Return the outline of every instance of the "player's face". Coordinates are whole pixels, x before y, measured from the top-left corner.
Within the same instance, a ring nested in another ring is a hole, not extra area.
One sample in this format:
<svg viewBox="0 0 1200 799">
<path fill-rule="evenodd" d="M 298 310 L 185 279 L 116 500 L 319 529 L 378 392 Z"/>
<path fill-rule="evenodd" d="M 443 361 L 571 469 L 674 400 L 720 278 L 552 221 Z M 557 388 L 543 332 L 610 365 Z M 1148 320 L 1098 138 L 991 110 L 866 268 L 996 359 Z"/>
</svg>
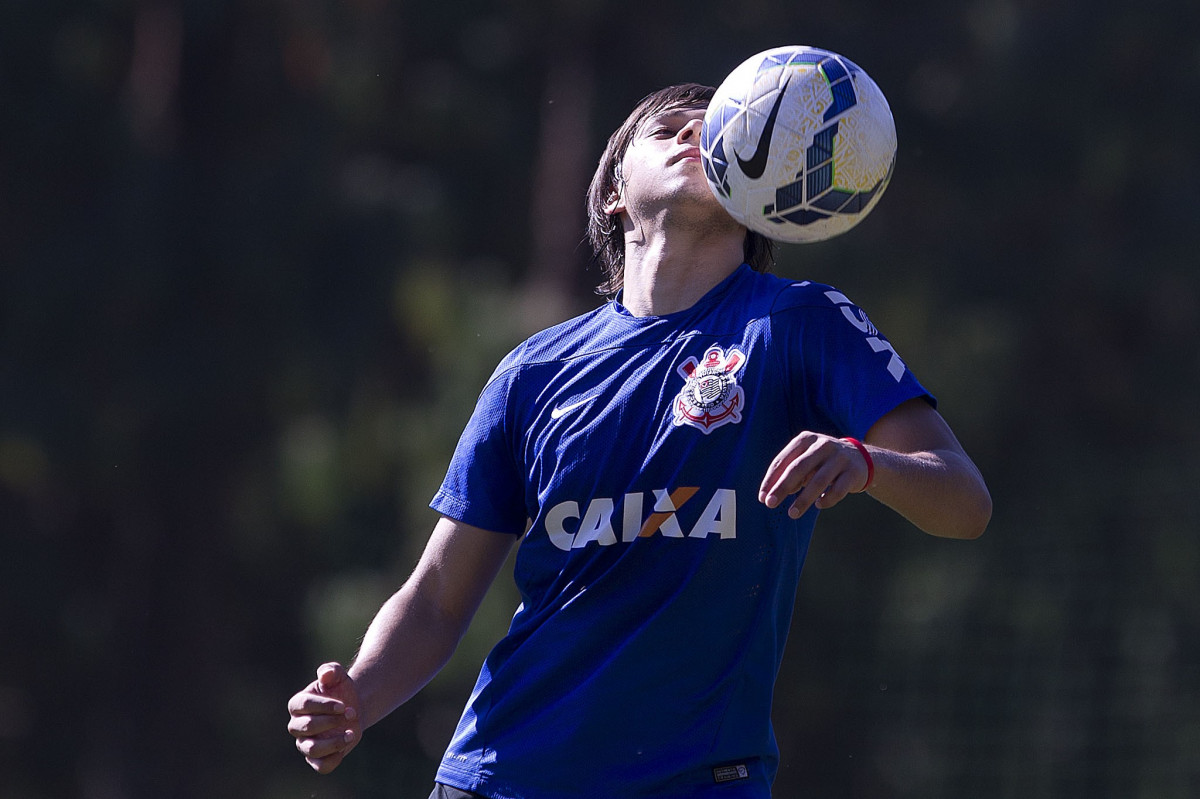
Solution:
<svg viewBox="0 0 1200 799">
<path fill-rule="evenodd" d="M 626 212 L 637 218 L 647 218 L 661 209 L 695 205 L 720 207 L 708 186 L 703 173 L 699 150 L 701 128 L 705 108 L 674 108 L 650 116 L 639 125 L 621 162 L 617 197 L 612 208 L 613 212 Z"/>
</svg>

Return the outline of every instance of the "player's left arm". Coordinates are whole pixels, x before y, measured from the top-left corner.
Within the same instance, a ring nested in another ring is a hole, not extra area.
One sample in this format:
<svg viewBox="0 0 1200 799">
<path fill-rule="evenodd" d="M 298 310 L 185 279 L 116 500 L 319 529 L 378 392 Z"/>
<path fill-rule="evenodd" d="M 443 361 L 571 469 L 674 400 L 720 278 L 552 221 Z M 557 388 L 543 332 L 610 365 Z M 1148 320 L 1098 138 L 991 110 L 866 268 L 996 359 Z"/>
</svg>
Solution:
<svg viewBox="0 0 1200 799">
<path fill-rule="evenodd" d="M 789 441 L 768 467 L 760 489 L 760 501 L 775 508 L 789 496 L 795 495 L 788 512 L 796 519 L 813 506 L 824 509 L 835 505 L 849 494 L 865 490 L 925 532 L 936 536 L 969 539 L 981 536 L 991 518 L 992 501 L 982 476 L 940 414 L 923 399 L 911 399 L 884 415 L 868 431 L 863 442 L 874 465 L 869 487 L 867 460 L 851 441 L 806 431 Z"/>
<path fill-rule="evenodd" d="M 936 536 L 971 539 L 981 535 L 991 519 L 992 500 L 982 475 L 941 415 L 923 399 L 913 399 L 901 405 L 878 420 L 867 433 L 864 442 L 872 456 L 875 466 L 875 477 L 868 493 L 903 516 L 925 532 Z"/>
</svg>

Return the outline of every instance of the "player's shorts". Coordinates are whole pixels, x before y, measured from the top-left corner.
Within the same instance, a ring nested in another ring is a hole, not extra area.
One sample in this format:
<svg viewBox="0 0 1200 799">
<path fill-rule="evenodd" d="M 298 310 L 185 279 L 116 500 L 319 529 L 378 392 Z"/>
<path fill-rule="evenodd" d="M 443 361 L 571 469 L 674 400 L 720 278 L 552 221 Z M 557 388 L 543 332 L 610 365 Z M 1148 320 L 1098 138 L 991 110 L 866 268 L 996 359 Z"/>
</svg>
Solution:
<svg viewBox="0 0 1200 799">
<path fill-rule="evenodd" d="M 468 792 L 439 783 L 435 783 L 434 791 L 430 795 L 429 799 L 487 799 L 478 794 Z"/>
</svg>

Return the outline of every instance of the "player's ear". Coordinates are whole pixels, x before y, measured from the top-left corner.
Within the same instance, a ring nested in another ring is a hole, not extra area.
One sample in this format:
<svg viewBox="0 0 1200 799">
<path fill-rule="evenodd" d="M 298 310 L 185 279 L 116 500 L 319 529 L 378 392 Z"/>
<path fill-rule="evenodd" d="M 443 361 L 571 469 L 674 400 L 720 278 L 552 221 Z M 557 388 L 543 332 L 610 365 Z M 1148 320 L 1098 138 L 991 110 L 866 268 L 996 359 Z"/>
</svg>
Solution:
<svg viewBox="0 0 1200 799">
<path fill-rule="evenodd" d="M 623 195 L 625 183 L 622 171 L 621 160 L 614 162 L 612 180 L 607 197 L 602 209 L 606 214 L 615 215 L 625 210 Z"/>
<path fill-rule="evenodd" d="M 607 215 L 615 215 L 625 210 L 623 198 L 618 188 L 614 187 L 609 193 L 602 209 Z"/>
</svg>

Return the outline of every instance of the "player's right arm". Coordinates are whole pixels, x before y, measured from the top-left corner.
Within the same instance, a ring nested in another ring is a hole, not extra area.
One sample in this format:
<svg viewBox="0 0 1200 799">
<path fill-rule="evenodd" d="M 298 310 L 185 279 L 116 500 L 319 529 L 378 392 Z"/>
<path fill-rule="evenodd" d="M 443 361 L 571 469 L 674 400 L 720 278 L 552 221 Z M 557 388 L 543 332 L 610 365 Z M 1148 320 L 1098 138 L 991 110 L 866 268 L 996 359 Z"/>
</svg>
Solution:
<svg viewBox="0 0 1200 799">
<path fill-rule="evenodd" d="M 316 680 L 289 700 L 289 730 L 308 763 L 321 774 L 331 772 L 360 740 L 362 730 L 377 722 L 420 690 L 448 662 L 517 537 L 489 531 L 444 517 L 438 523 L 415 570 L 402 587 L 385 602 L 369 626 L 356 660 L 348 670 L 335 663 L 321 665 Z"/>
</svg>

